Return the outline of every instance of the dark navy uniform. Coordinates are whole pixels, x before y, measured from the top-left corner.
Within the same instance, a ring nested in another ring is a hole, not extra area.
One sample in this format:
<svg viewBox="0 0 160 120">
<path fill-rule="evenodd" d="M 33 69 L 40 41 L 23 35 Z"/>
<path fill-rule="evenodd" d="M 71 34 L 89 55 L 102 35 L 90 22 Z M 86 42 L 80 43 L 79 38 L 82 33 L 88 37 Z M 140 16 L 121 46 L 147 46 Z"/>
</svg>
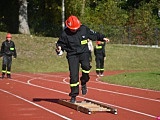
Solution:
<svg viewBox="0 0 160 120">
<path fill-rule="evenodd" d="M 104 58 L 106 57 L 105 50 L 105 46 L 106 42 L 101 42 L 101 40 L 99 44 L 96 44 L 95 48 L 94 46 L 94 52 L 96 64 L 96 70 L 97 76 L 103 76 L 104 68 Z"/>
<path fill-rule="evenodd" d="M 67 52 L 67 58 L 69 66 L 70 76 L 70 85 L 71 91 L 69 95 L 69 96 L 74 97 L 76 97 L 79 93 L 79 66 L 81 63 L 82 72 L 82 76 L 80 77 L 81 83 L 82 86 L 86 84 L 89 80 L 90 79 L 89 74 L 91 68 L 89 58 L 90 55 L 88 47 L 88 39 L 95 41 L 96 40 L 105 41 L 102 39 L 106 37 L 103 34 L 97 33 L 91 30 L 87 27 L 85 25 L 81 25 L 79 29 L 75 32 L 71 32 L 68 28 L 65 29 L 57 42 L 57 46 L 61 46 L 62 50 Z"/>
<path fill-rule="evenodd" d="M 12 59 L 12 55 L 15 59 L 17 56 L 15 45 L 13 41 L 11 39 L 10 41 L 6 40 L 2 43 L 1 50 L 1 56 L 3 57 L 2 66 L 2 78 L 4 78 L 5 73 L 7 73 L 7 77 L 10 78 L 11 76 L 11 69 Z"/>
</svg>

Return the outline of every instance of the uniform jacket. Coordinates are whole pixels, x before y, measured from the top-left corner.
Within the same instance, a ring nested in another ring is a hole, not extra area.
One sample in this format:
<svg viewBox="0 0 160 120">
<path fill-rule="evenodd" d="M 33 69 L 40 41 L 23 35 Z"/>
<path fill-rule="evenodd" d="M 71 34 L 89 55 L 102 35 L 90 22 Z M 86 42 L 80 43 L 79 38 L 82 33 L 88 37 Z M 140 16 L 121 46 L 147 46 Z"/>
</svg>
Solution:
<svg viewBox="0 0 160 120">
<path fill-rule="evenodd" d="M 79 29 L 74 33 L 72 32 L 67 28 L 65 29 L 57 42 L 58 46 L 61 46 L 63 51 L 64 49 L 67 53 L 67 56 L 79 54 L 86 52 L 89 52 L 88 45 L 88 39 L 95 41 L 96 40 L 105 41 L 102 39 L 106 37 L 103 34 L 97 33 L 90 29 L 84 25 L 81 25 Z"/>
<path fill-rule="evenodd" d="M 101 42 L 101 44 L 95 46 L 94 49 L 94 53 L 96 57 L 98 56 L 102 57 L 100 56 L 105 57 L 106 57 L 105 50 L 105 46 L 106 42 Z"/>
<path fill-rule="evenodd" d="M 7 55 L 8 56 L 14 56 L 16 59 L 17 55 L 15 45 L 13 41 L 11 39 L 10 42 L 7 40 L 6 40 L 2 43 L 1 50 L 1 56 Z"/>
</svg>

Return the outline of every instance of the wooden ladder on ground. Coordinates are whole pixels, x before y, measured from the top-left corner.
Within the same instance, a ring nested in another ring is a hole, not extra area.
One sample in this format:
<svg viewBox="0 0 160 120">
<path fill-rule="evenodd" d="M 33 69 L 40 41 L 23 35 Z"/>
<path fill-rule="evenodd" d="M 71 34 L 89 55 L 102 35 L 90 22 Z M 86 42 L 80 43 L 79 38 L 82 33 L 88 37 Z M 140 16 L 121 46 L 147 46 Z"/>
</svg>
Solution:
<svg viewBox="0 0 160 120">
<path fill-rule="evenodd" d="M 110 106 L 103 104 L 93 101 L 85 99 L 84 101 L 77 101 L 76 103 L 72 103 L 69 101 L 65 99 L 60 99 L 59 98 L 58 103 L 65 106 L 76 110 L 87 114 L 90 114 L 98 112 L 108 112 L 113 114 L 117 114 L 117 109 L 114 108 Z"/>
</svg>

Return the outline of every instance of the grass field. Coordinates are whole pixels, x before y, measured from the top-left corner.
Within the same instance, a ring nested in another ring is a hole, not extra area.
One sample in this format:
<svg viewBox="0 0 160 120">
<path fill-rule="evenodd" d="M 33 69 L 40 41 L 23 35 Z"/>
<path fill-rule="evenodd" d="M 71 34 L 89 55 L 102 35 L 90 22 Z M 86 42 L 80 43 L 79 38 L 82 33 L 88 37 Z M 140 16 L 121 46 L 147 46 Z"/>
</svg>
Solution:
<svg viewBox="0 0 160 120">
<path fill-rule="evenodd" d="M 138 47 L 132 46 L 114 45 L 108 45 L 106 49 L 108 58 L 106 61 L 106 68 L 109 70 L 135 70 L 139 72 L 127 73 L 126 73 L 119 75 L 104 77 L 101 79 L 104 81 L 111 83 L 124 85 L 136 87 L 149 89 L 156 90 L 160 90 L 160 49 L 158 48 L 154 48 Z"/>
<path fill-rule="evenodd" d="M 116 84 L 120 84 L 124 85 L 137 87 L 156 90 L 160 90 L 160 55 L 160 49 L 158 48 L 147 48 L 131 46 L 118 45 L 112 44 L 108 44 L 106 47 L 106 52 L 107 58 L 105 62 L 105 69 L 106 71 L 115 70 L 134 70 L 139 72 L 137 72 L 120 74 L 120 75 L 111 76 L 103 77 L 102 80 L 105 81 Z M 68 72 L 68 65 L 65 54 L 64 55 L 60 57 L 56 55 L 55 50 L 55 43 L 58 39 L 59 38 L 43 37 L 39 37 L 27 35 L 13 34 L 13 41 L 15 42 L 17 50 L 17 59 L 13 59 L 12 70 L 12 72 L 29 72 L 33 73 L 42 72 Z M 0 32 L 0 38 L 1 44 L 5 39 L 6 33 Z M 95 65 L 94 56 L 92 53 L 93 57 L 92 67 L 91 71 L 95 71 Z"/>
</svg>

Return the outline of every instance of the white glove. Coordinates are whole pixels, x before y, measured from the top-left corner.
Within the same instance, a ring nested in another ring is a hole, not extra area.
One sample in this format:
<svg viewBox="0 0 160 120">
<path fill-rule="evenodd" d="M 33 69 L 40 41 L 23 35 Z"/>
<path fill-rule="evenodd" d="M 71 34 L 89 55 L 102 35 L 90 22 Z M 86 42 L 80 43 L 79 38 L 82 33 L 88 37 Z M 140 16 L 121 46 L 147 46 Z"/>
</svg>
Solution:
<svg viewBox="0 0 160 120">
<path fill-rule="evenodd" d="M 59 56 L 63 55 L 63 51 L 62 50 L 58 53 L 58 57 Z"/>
<path fill-rule="evenodd" d="M 107 42 L 111 41 L 107 38 L 103 38 L 103 40 L 105 40 Z"/>
<path fill-rule="evenodd" d="M 61 46 L 58 46 L 56 50 L 58 56 L 59 56 L 63 55 L 63 51 L 61 50 Z"/>
</svg>

